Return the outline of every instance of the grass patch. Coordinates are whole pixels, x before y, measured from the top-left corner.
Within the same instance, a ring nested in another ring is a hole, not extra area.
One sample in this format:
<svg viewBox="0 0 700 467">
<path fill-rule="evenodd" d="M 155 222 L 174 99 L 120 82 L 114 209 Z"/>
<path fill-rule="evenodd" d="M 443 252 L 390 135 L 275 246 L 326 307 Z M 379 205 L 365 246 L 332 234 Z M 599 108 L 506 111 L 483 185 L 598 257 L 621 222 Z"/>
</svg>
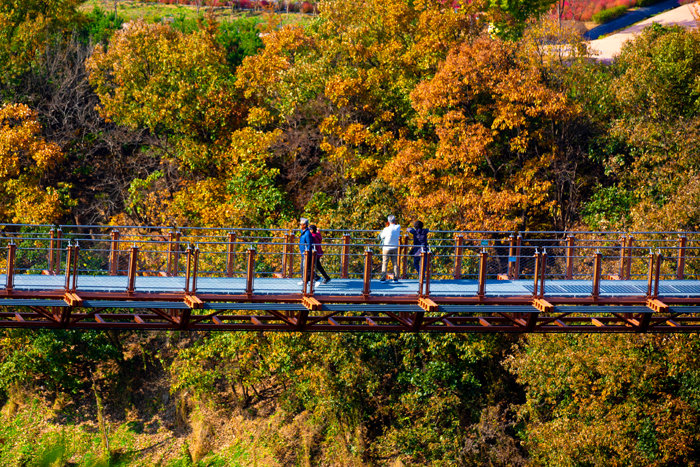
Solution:
<svg viewBox="0 0 700 467">
<path fill-rule="evenodd" d="M 196 7 L 192 5 L 166 4 L 154 2 L 131 0 L 126 1 L 120 0 L 117 4 L 117 15 L 125 21 L 142 19 L 148 22 L 160 22 L 170 18 L 180 21 L 196 20 L 212 14 L 218 22 L 227 22 L 249 17 L 265 17 L 264 12 L 234 10 L 230 8 L 220 7 L 214 8 L 201 6 L 198 12 Z M 87 12 L 97 9 L 110 13 L 114 12 L 114 0 L 86 0 L 80 7 L 81 11 Z M 279 13 L 275 16 L 281 16 L 281 24 L 292 24 L 308 22 L 311 17 L 307 15 L 294 13 Z"/>
<path fill-rule="evenodd" d="M 603 24 L 611 21 L 620 17 L 625 14 L 629 9 L 625 6 L 619 6 L 603 10 L 593 15 L 592 18 L 593 21 L 599 24 Z"/>
</svg>

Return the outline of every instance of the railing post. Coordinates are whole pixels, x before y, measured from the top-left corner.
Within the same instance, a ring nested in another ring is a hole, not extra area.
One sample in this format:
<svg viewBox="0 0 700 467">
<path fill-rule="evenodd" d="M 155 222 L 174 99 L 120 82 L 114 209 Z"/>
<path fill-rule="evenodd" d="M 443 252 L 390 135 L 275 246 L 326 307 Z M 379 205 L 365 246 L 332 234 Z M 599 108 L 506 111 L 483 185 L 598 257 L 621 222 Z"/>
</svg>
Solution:
<svg viewBox="0 0 700 467">
<path fill-rule="evenodd" d="M 166 274 L 168 276 L 172 276 L 176 275 L 174 272 L 175 269 L 174 264 L 174 256 L 176 241 L 176 232 L 174 229 L 168 232 L 167 257 Z"/>
<path fill-rule="evenodd" d="M 464 239 L 463 235 L 455 235 L 455 254 L 454 273 L 453 275 L 455 280 L 460 280 L 462 275 L 462 263 L 463 251 Z"/>
<path fill-rule="evenodd" d="M 172 257 L 172 264 L 171 273 L 174 277 L 178 275 L 178 268 L 180 252 L 181 231 L 174 231 L 173 242 L 171 251 Z"/>
<path fill-rule="evenodd" d="M 49 237 L 50 239 L 48 253 L 48 274 L 53 275 L 54 267 L 54 255 L 55 241 L 54 236 L 55 238 L 55 232 L 52 227 L 49 232 Z"/>
<path fill-rule="evenodd" d="M 8 246 L 7 268 L 6 285 L 5 287 L 7 292 L 12 292 L 14 285 L 14 274 L 15 266 L 16 248 L 16 244 L 11 240 Z"/>
<path fill-rule="evenodd" d="M 547 260 L 548 256 L 545 248 L 541 255 L 540 276 L 540 283 L 539 296 L 540 298 L 544 297 L 545 293 L 545 282 L 546 274 Z"/>
<path fill-rule="evenodd" d="M 190 293 L 195 294 L 197 289 L 198 265 L 199 256 L 200 250 L 196 244 L 193 253 L 193 269 L 191 278 L 192 284 L 190 291 Z"/>
<path fill-rule="evenodd" d="M 627 237 L 623 235 L 621 238 L 620 259 L 619 262 L 619 278 L 624 280 L 624 275 L 626 259 L 627 255 Z"/>
<path fill-rule="evenodd" d="M 624 280 L 630 280 L 631 276 L 631 270 L 632 254 L 631 252 L 633 247 L 634 241 L 634 236 L 628 236 L 627 241 L 626 265 L 625 267 Z"/>
<path fill-rule="evenodd" d="M 363 295 L 365 298 L 369 296 L 371 291 L 370 284 L 372 272 L 372 252 L 370 248 L 366 246 L 365 253 L 364 271 L 363 278 Z"/>
<path fill-rule="evenodd" d="M 287 266 L 289 250 L 289 233 L 285 231 L 283 239 L 282 257 L 281 278 L 288 278 L 287 272 L 288 266 Z"/>
<path fill-rule="evenodd" d="M 109 274 L 113 276 L 118 275 L 119 251 L 119 241 L 120 233 L 117 229 L 113 229 L 110 234 L 111 238 L 110 245 L 109 268 Z"/>
<path fill-rule="evenodd" d="M 342 240 L 341 267 L 341 279 L 348 279 L 349 275 L 349 260 L 350 238 L 350 234 L 346 233 L 342 235 Z"/>
<path fill-rule="evenodd" d="M 682 235 L 679 239 L 679 247 L 677 259 L 676 279 L 680 280 L 684 279 L 684 271 L 686 254 L 687 242 L 687 237 Z"/>
<path fill-rule="evenodd" d="M 594 299 L 598 299 L 600 292 L 600 286 L 602 270 L 602 253 L 598 249 L 595 254 L 594 264 L 593 279 L 592 295 Z"/>
<path fill-rule="evenodd" d="M 541 256 L 540 252 L 536 249 L 534 254 L 535 262 L 534 275 L 533 273 L 534 278 L 533 291 L 533 297 L 539 297 L 539 284 L 541 264 Z"/>
<path fill-rule="evenodd" d="M 420 263 L 419 278 L 418 276 L 419 282 L 418 293 L 419 297 L 424 297 L 425 272 L 427 267 L 426 252 L 421 250 L 420 257 Z"/>
<path fill-rule="evenodd" d="M 302 255 L 301 261 L 302 271 L 301 275 L 302 277 L 302 294 L 307 295 L 310 270 L 309 272 L 311 257 L 311 250 L 307 248 Z"/>
<path fill-rule="evenodd" d="M 482 299 L 485 295 L 485 284 L 486 276 L 487 262 L 488 254 L 486 249 L 482 248 L 480 255 L 479 277 L 478 284 L 478 296 Z"/>
<path fill-rule="evenodd" d="M 77 287 L 78 266 L 79 264 L 79 254 L 80 248 L 77 239 L 73 248 L 73 262 L 72 266 L 73 270 L 72 278 L 71 291 L 76 293 Z"/>
<path fill-rule="evenodd" d="M 234 273 L 235 259 L 235 252 L 236 232 L 228 232 L 227 255 L 227 262 L 226 273 L 227 277 L 233 277 Z M 283 260 L 284 262 L 284 255 Z M 283 270 L 284 272 L 284 265 Z"/>
<path fill-rule="evenodd" d="M 316 251 L 314 247 L 310 253 L 307 249 L 308 256 L 307 257 L 311 262 L 310 266 L 308 270 L 310 277 L 308 282 L 309 286 L 309 295 L 313 295 L 315 287 L 315 273 Z"/>
<path fill-rule="evenodd" d="M 64 290 L 67 294 L 71 289 L 71 274 L 73 266 L 73 245 L 69 242 L 67 249 L 67 254 L 65 276 L 65 281 Z"/>
<path fill-rule="evenodd" d="M 509 237 L 509 248 L 508 252 L 507 273 L 508 280 L 512 280 L 514 275 L 513 271 L 515 264 L 515 235 L 511 234 Z"/>
<path fill-rule="evenodd" d="M 135 289 L 135 281 L 137 270 L 137 261 L 139 248 L 135 243 L 130 249 L 130 254 L 128 272 L 128 278 L 127 293 L 133 294 Z"/>
<path fill-rule="evenodd" d="M 648 284 L 647 291 L 647 297 L 650 298 L 652 297 L 653 287 L 654 263 L 656 258 L 654 253 L 650 249 L 648 257 L 649 259 L 648 275 L 647 280 Z"/>
<path fill-rule="evenodd" d="M 399 256 L 400 268 L 400 274 L 399 274 L 402 279 L 408 279 L 408 255 L 410 238 L 408 235 L 400 236 L 400 247 L 398 252 Z"/>
<path fill-rule="evenodd" d="M 567 246 L 566 269 L 566 274 L 565 278 L 568 280 L 573 280 L 573 264 L 575 253 L 574 255 L 575 247 L 575 236 L 570 234 L 567 237 Z"/>
<path fill-rule="evenodd" d="M 519 234 L 516 238 L 516 255 L 515 268 L 514 273 L 513 280 L 518 280 L 520 272 L 521 249 L 522 240 L 522 236 Z"/>
<path fill-rule="evenodd" d="M 62 240 L 62 229 L 58 228 L 56 231 L 56 253 L 54 261 L 54 270 L 50 273 L 53 275 L 58 275 L 60 270 L 60 266 L 62 253 L 62 249 L 61 247 L 62 243 L 61 238 Z"/>
<path fill-rule="evenodd" d="M 289 235 L 288 243 L 287 241 L 289 247 L 287 265 L 288 268 L 287 277 L 294 277 L 294 260 L 295 256 L 293 252 L 294 248 L 295 236 L 293 232 L 289 232 L 288 237 Z"/>
<path fill-rule="evenodd" d="M 653 298 L 657 298 L 659 294 L 659 288 L 660 274 L 661 264 L 663 260 L 663 254 L 659 251 L 656 256 L 656 260 L 654 278 L 654 289 Z"/>
<path fill-rule="evenodd" d="M 432 272 L 432 253 L 428 250 L 425 254 L 425 265 L 426 263 L 425 270 L 425 287 L 424 296 L 427 297 L 430 295 L 430 287 Z"/>
<path fill-rule="evenodd" d="M 255 260 L 256 250 L 252 247 L 247 250 L 247 256 L 246 279 L 246 294 L 250 297 L 253 293 L 254 287 L 255 264 Z"/>
</svg>

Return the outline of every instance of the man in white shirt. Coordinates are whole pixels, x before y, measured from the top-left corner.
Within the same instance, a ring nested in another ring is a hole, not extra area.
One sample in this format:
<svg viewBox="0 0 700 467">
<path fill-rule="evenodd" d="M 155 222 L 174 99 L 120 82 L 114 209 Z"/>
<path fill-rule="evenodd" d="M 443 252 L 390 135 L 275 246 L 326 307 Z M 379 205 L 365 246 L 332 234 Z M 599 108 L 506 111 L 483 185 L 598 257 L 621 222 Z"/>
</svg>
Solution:
<svg viewBox="0 0 700 467">
<path fill-rule="evenodd" d="M 380 281 L 384 282 L 387 278 L 387 265 L 389 258 L 393 262 L 394 274 L 393 278 L 394 282 L 398 282 L 399 272 L 398 251 L 399 253 L 400 225 L 396 224 L 395 216 L 389 215 L 387 219 L 389 225 L 382 230 L 380 237 L 382 244 L 382 271 Z"/>
</svg>

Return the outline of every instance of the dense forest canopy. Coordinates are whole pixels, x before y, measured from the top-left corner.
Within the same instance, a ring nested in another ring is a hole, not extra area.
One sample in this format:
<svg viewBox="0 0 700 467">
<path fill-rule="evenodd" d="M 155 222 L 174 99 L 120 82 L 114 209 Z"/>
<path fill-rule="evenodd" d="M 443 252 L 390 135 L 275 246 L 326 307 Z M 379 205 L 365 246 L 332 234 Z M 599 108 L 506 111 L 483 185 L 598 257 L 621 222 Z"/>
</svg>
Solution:
<svg viewBox="0 0 700 467">
<path fill-rule="evenodd" d="M 204 11 L 200 20 L 130 21 L 74 0 L 0 0 L 0 222 L 251 227 L 293 227 L 299 216 L 309 217 L 322 228 L 378 228 L 390 212 L 404 224 L 420 218 L 431 229 L 521 230 L 607 229 L 622 230 L 698 230 L 700 226 L 700 31 L 653 25 L 625 47 L 611 65 L 593 61 L 580 38 L 546 19 L 550 1 L 330 0 L 320 2 L 318 14 L 285 25 L 273 14 L 218 22 Z M 182 465 L 268 464 L 683 465 L 700 458 L 700 339 L 696 336 L 473 336 L 387 335 L 143 334 L 0 330 L 0 400 L 4 422 L 0 430 L 0 460 L 12 464 L 77 461 L 90 465 L 113 462 Z"/>
</svg>

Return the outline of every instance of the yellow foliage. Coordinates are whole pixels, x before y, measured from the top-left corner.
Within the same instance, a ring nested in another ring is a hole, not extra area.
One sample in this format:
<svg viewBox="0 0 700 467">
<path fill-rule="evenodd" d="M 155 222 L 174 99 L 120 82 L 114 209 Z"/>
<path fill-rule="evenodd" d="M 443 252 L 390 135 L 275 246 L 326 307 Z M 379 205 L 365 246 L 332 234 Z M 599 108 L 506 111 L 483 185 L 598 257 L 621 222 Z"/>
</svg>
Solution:
<svg viewBox="0 0 700 467">
<path fill-rule="evenodd" d="M 0 211 L 1 222 L 40 223 L 56 222 L 64 212 L 60 195 L 56 188 L 44 186 L 43 180 L 55 166 L 63 160 L 64 156 L 58 144 L 45 141 L 41 134 L 41 126 L 34 111 L 22 104 L 8 104 L 0 108 L 0 196 L 3 201 Z"/>
</svg>

